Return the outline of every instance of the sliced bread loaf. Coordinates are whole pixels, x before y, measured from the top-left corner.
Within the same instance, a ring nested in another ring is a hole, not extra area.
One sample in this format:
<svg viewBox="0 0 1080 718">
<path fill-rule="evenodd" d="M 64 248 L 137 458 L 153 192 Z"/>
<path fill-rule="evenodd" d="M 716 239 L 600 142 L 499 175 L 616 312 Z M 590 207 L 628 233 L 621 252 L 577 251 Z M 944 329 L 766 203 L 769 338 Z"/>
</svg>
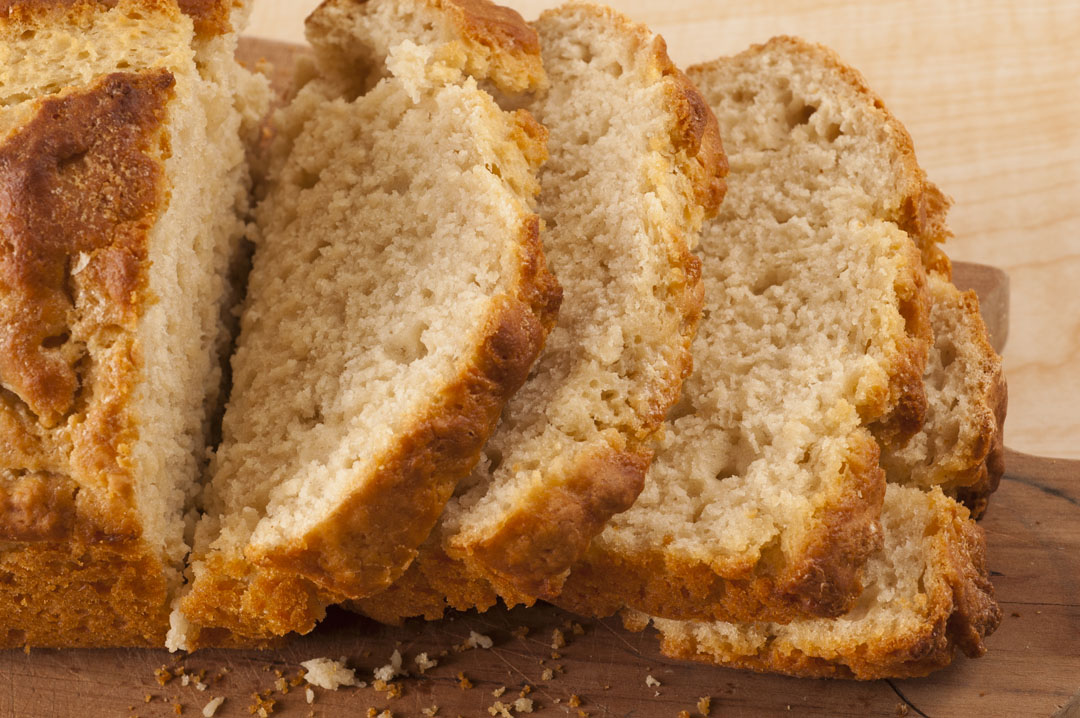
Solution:
<svg viewBox="0 0 1080 718">
<path fill-rule="evenodd" d="M 881 516 L 884 539 L 882 548 L 867 560 L 863 589 L 857 603 L 843 616 L 833 619 L 798 619 L 788 623 L 707 623 L 654 619 L 665 655 L 755 670 L 803 676 L 869 679 L 922 676 L 951 662 L 958 649 L 973 657 L 985 652 L 984 638 L 995 630 L 1001 617 L 986 570 L 984 533 L 969 517 L 969 512 L 935 487 L 929 491 L 889 484 Z M 649 619 L 642 614 L 631 612 L 624 617 L 629 628 L 642 629 Z"/>
<path fill-rule="evenodd" d="M 388 75 L 356 98 L 339 80 L 355 68 L 338 66 L 323 14 L 347 10 L 349 3 L 327 2 L 307 27 L 319 60 L 318 72 L 277 117 L 269 189 L 257 212 L 259 235 L 233 368 L 233 386 L 193 548 L 190 589 L 175 611 L 172 648 L 263 639 L 313 627 L 327 603 L 366 595 L 390 584 L 412 560 L 460 478 L 472 469 L 505 401 L 524 380 L 555 318 L 560 292 L 546 268 L 532 206 L 538 186 L 535 171 L 545 155 L 545 132 L 526 112 L 506 113 L 465 74 L 478 10 L 493 12 L 487 3 L 401 1 L 421 14 L 438 8 L 457 34 L 428 46 L 404 39 L 384 58 Z M 494 85 L 516 86 L 521 66 L 512 57 L 531 54 L 531 31 L 518 18 L 515 32 L 486 34 L 489 50 L 509 57 L 487 65 Z M 374 0 L 350 9 L 374 15 L 393 0 Z"/>
<path fill-rule="evenodd" d="M 185 514 L 191 509 L 205 457 L 209 420 L 220 392 L 222 351 L 228 340 L 229 270 L 242 240 L 249 189 L 241 128 L 265 106 L 266 89 L 234 63 L 232 53 L 245 9 L 232 2 L 175 3 L 145 0 L 50 2 L 0 2 L 0 236 L 0 446 L 0 646 L 162 645 L 168 625 L 170 595 L 179 587 L 186 552 Z"/>
<path fill-rule="evenodd" d="M 508 589 L 531 595 L 556 595 L 569 568 L 611 515 L 627 509 L 639 492 L 651 455 L 646 443 L 661 424 L 691 366 L 690 351 L 702 302 L 699 263 L 690 253 L 704 216 L 714 214 L 721 198 L 726 165 L 715 122 L 704 101 L 668 59 L 663 39 L 614 11 L 586 3 L 571 3 L 543 14 L 535 23 L 551 88 L 525 105 L 550 130 L 549 159 L 542 170 L 539 212 L 545 224 L 545 250 L 566 294 L 562 312 L 533 377 L 509 404 L 479 466 L 448 505 L 439 529 L 447 553 Z"/>
</svg>

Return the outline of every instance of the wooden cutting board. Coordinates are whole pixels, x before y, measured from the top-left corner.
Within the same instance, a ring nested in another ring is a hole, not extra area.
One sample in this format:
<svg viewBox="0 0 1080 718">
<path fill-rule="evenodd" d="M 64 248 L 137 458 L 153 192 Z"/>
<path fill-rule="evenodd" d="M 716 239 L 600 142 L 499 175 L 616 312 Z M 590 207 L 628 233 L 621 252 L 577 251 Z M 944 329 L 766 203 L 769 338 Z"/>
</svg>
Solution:
<svg viewBox="0 0 1080 718">
<path fill-rule="evenodd" d="M 629 633 L 615 620 L 582 620 L 549 606 L 456 615 L 435 624 L 416 621 L 399 628 L 385 627 L 344 612 L 334 612 L 310 635 L 293 639 L 274 652 L 211 650 L 178 657 L 161 650 L 0 651 L 0 716 L 143 716 L 199 715 L 212 697 L 226 697 L 216 716 L 249 716 L 258 705 L 252 694 L 261 692 L 264 707 L 272 699 L 274 716 L 365 716 L 369 708 L 392 710 L 393 716 L 424 716 L 424 710 L 439 705 L 437 716 L 486 716 L 497 701 L 511 705 L 527 685 L 536 716 L 678 716 L 681 710 L 698 717 L 698 699 L 711 698 L 711 716 L 1002 716 L 1080 716 L 1080 461 L 1061 461 L 1008 452 L 1005 477 L 982 523 L 989 540 L 989 563 L 1005 619 L 988 642 L 989 654 L 977 660 L 957 659 L 953 666 L 924 679 L 865 683 L 782 678 L 669 660 L 659 655 L 655 632 Z M 400 651 L 411 676 L 399 680 L 401 696 L 392 698 L 370 687 L 315 691 L 314 703 L 308 705 L 302 685 L 283 692 L 275 685 L 296 675 L 301 661 L 316 657 L 345 657 L 360 679 L 371 682 L 373 669 L 387 663 L 394 650 Z M 1008 328 L 1008 285 L 1006 275 L 988 266 L 957 264 L 956 283 L 977 289 L 995 347 L 1003 347 Z M 273 60 L 276 84 L 286 84 L 295 47 L 258 41 L 244 44 L 241 54 L 249 60 Z M 454 651 L 474 631 L 492 638 L 492 648 Z M 440 663 L 420 677 L 413 660 L 422 651 Z M 201 673 L 205 690 L 197 690 L 197 680 L 155 675 L 164 665 L 172 675 Z M 552 658 L 553 631 L 561 630 L 567 644 Z M 464 675 L 473 686 L 462 689 L 459 675 Z M 660 685 L 645 684 L 651 675 Z"/>
</svg>

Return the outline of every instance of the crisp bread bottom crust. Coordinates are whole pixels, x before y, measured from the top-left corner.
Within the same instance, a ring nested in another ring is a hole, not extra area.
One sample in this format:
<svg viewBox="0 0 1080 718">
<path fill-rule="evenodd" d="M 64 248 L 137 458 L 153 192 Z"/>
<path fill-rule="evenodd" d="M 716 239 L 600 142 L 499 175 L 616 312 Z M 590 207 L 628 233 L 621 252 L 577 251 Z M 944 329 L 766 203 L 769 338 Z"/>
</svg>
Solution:
<svg viewBox="0 0 1080 718">
<path fill-rule="evenodd" d="M 852 648 L 841 635 L 834 645 L 819 645 L 818 650 L 831 656 L 810 655 L 798 650 L 786 650 L 770 639 L 754 656 L 702 646 L 689 631 L 661 635 L 661 649 L 666 656 L 764 672 L 780 673 L 802 677 L 852 678 L 862 680 L 924 676 L 949 664 L 959 650 L 974 658 L 985 653 L 984 639 L 1000 624 L 1001 612 L 994 599 L 985 558 L 986 541 L 983 531 L 968 516 L 968 512 L 952 501 L 951 508 L 941 511 L 941 526 L 929 550 L 928 562 L 937 565 L 944 574 L 930 593 L 925 618 L 918 630 L 910 633 L 878 635 Z M 643 627 L 639 620 L 629 620 L 628 627 L 639 630 Z"/>
</svg>

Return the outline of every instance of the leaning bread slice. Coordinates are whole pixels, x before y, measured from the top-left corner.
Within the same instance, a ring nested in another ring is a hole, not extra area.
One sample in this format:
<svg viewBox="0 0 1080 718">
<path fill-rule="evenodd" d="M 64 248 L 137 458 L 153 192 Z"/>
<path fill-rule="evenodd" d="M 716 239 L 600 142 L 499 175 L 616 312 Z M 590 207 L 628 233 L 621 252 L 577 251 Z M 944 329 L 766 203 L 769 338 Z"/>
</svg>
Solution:
<svg viewBox="0 0 1080 718">
<path fill-rule="evenodd" d="M 212 415 L 220 393 L 222 353 L 229 340 L 230 267 L 242 242 L 249 177 L 240 133 L 245 120 L 259 114 L 267 91 L 233 61 L 236 27 L 245 11 L 235 2 L 174 3 L 144 0 L 0 3 L 0 247 L 0 541 L 0 646 L 162 645 L 167 628 L 171 593 L 179 588 L 186 552 L 185 517 L 198 490 Z"/>
<path fill-rule="evenodd" d="M 924 379 L 927 389 L 928 405 L 927 418 L 921 431 L 902 447 L 883 438 L 881 463 L 889 481 L 927 489 L 938 484 L 946 494 L 965 502 L 975 517 L 981 515 L 1003 472 L 1003 426 L 1007 400 L 1007 392 L 1001 359 L 990 345 L 985 325 L 979 313 L 978 299 L 973 292 L 962 293 L 942 274 L 932 271 L 927 278 L 932 297 L 931 320 L 934 342 Z"/>
<path fill-rule="evenodd" d="M 985 563 L 985 537 L 966 509 L 934 488 L 929 491 L 889 484 L 882 512 L 883 546 L 867 561 L 863 590 L 857 603 L 843 616 L 832 619 L 798 619 L 788 623 L 708 623 L 654 619 L 665 655 L 741 668 L 802 676 L 871 679 L 921 676 L 949 664 L 959 649 L 973 658 L 985 652 L 984 638 L 994 631 L 1001 619 Z M 645 615 L 631 612 L 625 618 L 629 627 L 640 629 L 649 621 Z"/>
<path fill-rule="evenodd" d="M 715 122 L 699 94 L 669 60 L 662 38 L 612 10 L 585 3 L 571 3 L 543 14 L 535 23 L 551 88 L 525 105 L 550 130 L 549 159 L 542 171 L 539 213 L 545 222 L 545 252 L 565 291 L 562 313 L 533 376 L 508 406 L 481 463 L 447 507 L 438 530 L 447 553 L 509 590 L 534 596 L 557 594 L 568 569 L 611 515 L 629 507 L 639 491 L 652 454 L 646 443 L 662 422 L 691 366 L 690 348 L 701 313 L 700 263 L 689 253 L 705 216 L 714 214 L 723 192 L 722 178 L 726 165 Z"/>
<path fill-rule="evenodd" d="M 908 135 L 861 83 L 859 76 L 823 48 L 781 37 L 729 59 L 691 69 L 689 75 L 716 112 L 731 166 L 729 191 L 717 219 L 706 226 L 700 243 L 707 302 L 694 352 L 696 368 L 671 416 L 640 497 L 631 509 L 613 518 L 574 569 L 557 603 L 584 613 L 607 614 L 624 605 L 665 617 L 787 621 L 802 615 L 840 615 L 852 606 L 861 587 L 860 567 L 881 541 L 877 521 L 885 486 L 877 445 L 867 426 L 900 442 L 921 427 L 926 402 L 922 378 L 929 346 L 929 298 L 918 243 L 906 215 L 924 192 L 939 196 L 915 162 Z"/>
<path fill-rule="evenodd" d="M 308 31 L 322 68 L 278 116 L 268 192 L 256 213 L 260 233 L 233 363 L 233 386 L 193 548 L 190 588 L 174 615 L 173 648 L 258 639 L 311 629 L 328 603 L 363 596 L 385 587 L 404 571 L 432 527 L 459 479 L 470 471 L 508 396 L 523 382 L 554 319 L 560 291 L 545 266 L 535 213 L 536 170 L 545 155 L 543 130 L 526 112 L 506 113 L 461 70 L 469 45 L 455 38 L 432 46 L 402 41 L 385 57 L 388 75 L 355 99 L 335 78 L 350 69 L 333 66 L 317 22 Z M 492 51 L 528 56 L 530 45 L 496 34 Z M 442 3 L 446 13 L 462 7 L 467 18 L 487 3 Z M 493 64 L 492 82 L 504 83 L 504 64 Z M 532 34 L 520 19 L 515 38 Z M 328 12 L 342 3 L 329 3 L 316 13 Z M 453 25 L 464 35 L 474 26 Z"/>
</svg>

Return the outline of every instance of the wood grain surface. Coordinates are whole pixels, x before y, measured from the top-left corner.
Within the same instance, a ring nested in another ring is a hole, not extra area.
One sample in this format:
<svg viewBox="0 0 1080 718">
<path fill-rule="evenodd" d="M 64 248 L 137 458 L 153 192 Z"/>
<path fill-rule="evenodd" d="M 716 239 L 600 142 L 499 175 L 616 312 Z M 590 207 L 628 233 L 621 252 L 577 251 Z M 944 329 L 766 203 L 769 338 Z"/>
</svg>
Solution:
<svg viewBox="0 0 1080 718">
<path fill-rule="evenodd" d="M 673 60 L 684 65 L 734 53 L 779 33 L 796 34 L 828 45 L 861 71 L 913 135 L 919 159 L 931 178 L 956 200 L 949 221 L 957 237 L 947 246 L 951 257 L 1000 267 L 1010 274 L 1013 292 L 1012 340 L 1005 355 L 1010 387 L 1009 445 L 1034 454 L 1080 458 L 1080 79 L 1080 2 L 1055 0 L 1033 2 L 966 0 L 766 0 L 762 2 L 714 2 L 710 0 L 614 0 L 608 4 L 649 25 L 666 38 Z M 302 42 L 302 20 L 318 0 L 257 1 L 249 33 Z M 508 0 L 528 20 L 558 0 Z"/>
</svg>

